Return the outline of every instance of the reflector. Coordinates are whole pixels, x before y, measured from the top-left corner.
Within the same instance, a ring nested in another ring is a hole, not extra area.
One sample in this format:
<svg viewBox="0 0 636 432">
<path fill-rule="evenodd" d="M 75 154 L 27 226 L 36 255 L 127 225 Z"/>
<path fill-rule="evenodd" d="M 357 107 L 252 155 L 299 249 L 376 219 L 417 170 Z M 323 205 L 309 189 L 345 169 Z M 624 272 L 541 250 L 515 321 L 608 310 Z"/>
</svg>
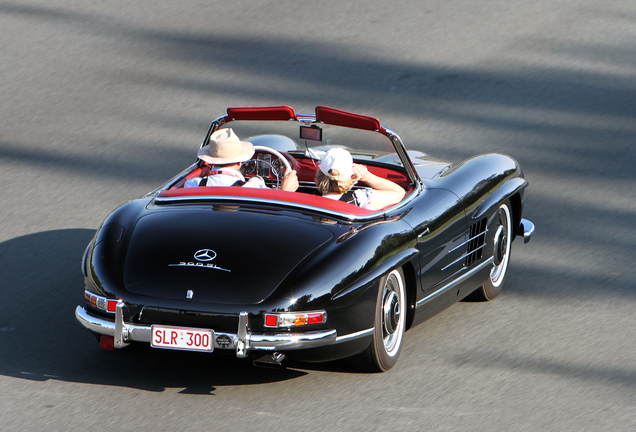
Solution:
<svg viewBox="0 0 636 432">
<path fill-rule="evenodd" d="M 100 348 L 101 348 L 108 351 L 113 351 L 116 349 L 114 345 L 114 337 L 106 335 L 102 335 L 100 338 Z"/>
</svg>

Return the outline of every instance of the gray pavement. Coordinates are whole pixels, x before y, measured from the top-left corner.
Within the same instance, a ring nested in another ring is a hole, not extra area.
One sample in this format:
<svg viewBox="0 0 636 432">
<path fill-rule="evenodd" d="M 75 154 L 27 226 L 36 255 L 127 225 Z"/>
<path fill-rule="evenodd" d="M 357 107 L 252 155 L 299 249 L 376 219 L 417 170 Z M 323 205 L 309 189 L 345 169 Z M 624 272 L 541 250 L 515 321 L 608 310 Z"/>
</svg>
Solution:
<svg viewBox="0 0 636 432">
<path fill-rule="evenodd" d="M 634 266 L 636 250 L 636 3 L 622 0 L 486 1 L 260 1 L 32 1 L 0 2 L 0 306 L 0 431 L 49 431 L 122 429 L 231 431 L 253 429 L 300 430 L 567 431 L 636 430 L 636 335 Z M 525 214 L 538 228 L 529 245 L 515 244 L 505 291 L 495 302 L 459 304 L 408 332 L 398 366 L 384 374 L 360 374 L 339 363 L 316 365 L 296 364 L 275 373 L 229 357 L 135 348 L 115 353 L 104 352 L 74 321 L 73 309 L 82 299 L 83 280 L 79 268 L 82 251 L 105 216 L 118 205 L 151 190 L 192 162 L 210 121 L 229 106 L 290 104 L 299 112 L 312 112 L 315 105 L 327 105 L 375 116 L 402 136 L 408 147 L 454 161 L 482 152 L 501 152 L 519 159 L 530 182 Z"/>
</svg>

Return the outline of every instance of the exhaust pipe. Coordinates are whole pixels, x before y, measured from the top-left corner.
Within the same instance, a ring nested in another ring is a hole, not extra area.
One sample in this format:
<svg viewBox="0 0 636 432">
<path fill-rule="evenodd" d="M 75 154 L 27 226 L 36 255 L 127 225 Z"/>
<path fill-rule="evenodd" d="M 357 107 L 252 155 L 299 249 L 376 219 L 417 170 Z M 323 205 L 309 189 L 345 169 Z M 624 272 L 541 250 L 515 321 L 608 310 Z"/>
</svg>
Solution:
<svg viewBox="0 0 636 432">
<path fill-rule="evenodd" d="M 270 355 L 266 355 L 258 359 L 254 360 L 253 364 L 256 366 L 261 367 L 273 369 L 278 369 L 282 368 L 282 362 L 286 356 L 284 354 L 275 352 Z"/>
</svg>

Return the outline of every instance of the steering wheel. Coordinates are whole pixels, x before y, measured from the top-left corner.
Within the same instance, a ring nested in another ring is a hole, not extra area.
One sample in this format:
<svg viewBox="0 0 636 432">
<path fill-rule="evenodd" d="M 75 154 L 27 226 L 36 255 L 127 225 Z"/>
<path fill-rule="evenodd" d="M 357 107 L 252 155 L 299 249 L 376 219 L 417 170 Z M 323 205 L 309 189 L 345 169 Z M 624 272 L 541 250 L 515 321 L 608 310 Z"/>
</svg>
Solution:
<svg viewBox="0 0 636 432">
<path fill-rule="evenodd" d="M 278 158 L 284 166 L 286 170 L 292 171 L 291 165 L 285 156 L 284 156 L 278 151 L 272 148 L 264 146 L 254 146 L 254 150 L 259 152 L 263 152 L 271 154 Z M 256 161 L 257 164 L 260 160 L 254 158 L 250 160 Z M 281 178 L 283 174 L 284 176 L 284 171 L 281 175 Z"/>
</svg>

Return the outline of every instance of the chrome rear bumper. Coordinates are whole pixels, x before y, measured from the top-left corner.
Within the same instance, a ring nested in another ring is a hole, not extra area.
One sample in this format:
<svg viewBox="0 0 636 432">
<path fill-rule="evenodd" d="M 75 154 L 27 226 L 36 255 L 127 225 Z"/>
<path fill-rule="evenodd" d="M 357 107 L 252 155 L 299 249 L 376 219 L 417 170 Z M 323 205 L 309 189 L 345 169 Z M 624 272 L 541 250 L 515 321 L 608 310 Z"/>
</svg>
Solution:
<svg viewBox="0 0 636 432">
<path fill-rule="evenodd" d="M 303 349 L 319 347 L 335 343 L 337 338 L 337 330 L 323 330 L 297 334 L 289 333 L 252 333 L 249 328 L 249 321 L 247 312 L 240 313 L 237 333 L 214 332 L 214 349 L 234 349 L 238 358 L 247 357 L 250 350 L 282 351 Z M 93 315 L 80 306 L 76 307 L 75 315 L 81 325 L 92 332 L 113 337 L 115 348 L 123 348 L 131 342 L 143 342 L 150 343 L 152 335 L 151 326 L 124 322 L 123 315 L 124 303 L 120 301 L 117 305 L 114 321 Z"/>
</svg>

